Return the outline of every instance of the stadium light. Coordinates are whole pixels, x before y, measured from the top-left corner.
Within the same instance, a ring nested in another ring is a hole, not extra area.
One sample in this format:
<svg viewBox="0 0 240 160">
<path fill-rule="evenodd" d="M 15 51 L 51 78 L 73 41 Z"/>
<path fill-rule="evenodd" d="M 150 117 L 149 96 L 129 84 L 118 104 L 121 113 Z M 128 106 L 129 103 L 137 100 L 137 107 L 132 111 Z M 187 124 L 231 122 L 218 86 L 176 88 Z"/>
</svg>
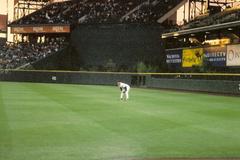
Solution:
<svg viewBox="0 0 240 160">
<path fill-rule="evenodd" d="M 176 33 L 173 33 L 174 38 L 175 37 L 179 36 L 179 33 L 175 32 Z"/>
<path fill-rule="evenodd" d="M 228 38 L 222 38 L 220 39 L 205 40 L 204 43 L 204 44 L 215 45 L 225 45 L 230 43 L 230 39 Z"/>
</svg>

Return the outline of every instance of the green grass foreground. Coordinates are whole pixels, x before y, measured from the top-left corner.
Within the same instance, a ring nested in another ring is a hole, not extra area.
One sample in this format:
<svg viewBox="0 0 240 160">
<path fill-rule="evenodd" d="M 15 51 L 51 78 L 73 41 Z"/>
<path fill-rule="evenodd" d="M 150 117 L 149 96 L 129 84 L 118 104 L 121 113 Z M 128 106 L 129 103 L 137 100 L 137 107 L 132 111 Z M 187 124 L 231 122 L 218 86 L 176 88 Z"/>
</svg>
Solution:
<svg viewBox="0 0 240 160">
<path fill-rule="evenodd" d="M 133 88 L 130 92 L 130 101 L 124 102 L 119 100 L 119 89 L 115 86 L 101 86 L 25 83 L 18 83 L 0 82 L 0 160 L 122 160 L 154 158 L 165 157 L 240 157 L 240 97 L 220 96 L 194 93 L 167 91 Z"/>
</svg>

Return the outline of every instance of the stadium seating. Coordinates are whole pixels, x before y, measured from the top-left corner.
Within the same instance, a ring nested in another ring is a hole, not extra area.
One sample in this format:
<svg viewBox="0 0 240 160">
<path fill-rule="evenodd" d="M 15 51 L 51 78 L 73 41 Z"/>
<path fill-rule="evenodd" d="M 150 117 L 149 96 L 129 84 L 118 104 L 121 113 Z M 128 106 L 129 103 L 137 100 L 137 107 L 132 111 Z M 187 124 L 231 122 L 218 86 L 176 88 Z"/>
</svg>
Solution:
<svg viewBox="0 0 240 160">
<path fill-rule="evenodd" d="M 33 13 L 26 16 L 12 23 L 12 25 L 20 25 L 39 24 L 54 24 L 52 23 L 59 24 L 65 24 L 69 23 L 68 17 L 66 16 L 65 15 L 68 9 L 71 7 L 72 3 L 71 1 L 65 1 L 67 2 L 57 3 L 53 3 Z"/>
<path fill-rule="evenodd" d="M 123 1 L 121 0 L 108 0 L 104 2 L 105 1 L 100 0 L 96 1 L 97 0 L 91 0 L 93 1 L 89 1 L 87 4 L 92 6 L 90 12 L 88 13 L 86 21 L 83 22 L 86 23 L 119 23 L 119 19 L 128 12 L 141 3 L 141 1 L 137 0 L 134 1 L 130 0 Z"/>
<path fill-rule="evenodd" d="M 0 69 L 12 69 L 17 68 L 24 65 L 35 62 L 41 59 L 45 58 L 49 55 L 57 52 L 65 46 L 64 39 L 62 38 L 55 38 L 57 39 L 52 39 L 47 43 L 34 43 L 36 44 L 22 43 L 16 44 L 12 43 L 6 44 L 0 47 Z"/>
<path fill-rule="evenodd" d="M 113 22 L 117 22 L 120 17 L 125 14 L 129 11 L 141 1 L 137 0 L 128 0 L 124 1 L 118 0 L 104 0 L 106 1 L 98 0 L 91 0 L 87 1 L 70 1 L 55 3 L 49 5 L 40 10 L 33 13 L 16 21 L 11 24 L 18 24 L 22 25 L 35 24 L 64 24 L 85 23 L 94 23 Z"/>
<path fill-rule="evenodd" d="M 81 1 L 77 0 L 73 0 L 69 1 L 59 2 L 52 3 L 40 9 L 11 23 L 10 26 L 31 26 L 63 24 L 67 24 L 71 25 L 71 29 L 80 24 L 113 24 L 126 23 L 124 24 L 133 23 L 141 23 L 139 24 L 153 23 L 157 24 L 157 20 L 175 6 L 182 0 L 85 0 Z M 56 52 L 64 46 L 55 41 L 47 44 L 44 44 L 33 42 L 18 44 L 19 45 L 13 44 L 6 45 L 0 49 L 0 68 L 5 69 L 17 68 L 26 64 L 35 62 L 47 56 Z"/>
<path fill-rule="evenodd" d="M 173 7 L 178 4 L 181 0 L 127 0 L 124 1 L 120 0 L 90 0 L 80 1 L 75 0 L 55 3 L 50 4 L 43 8 L 37 11 L 14 22 L 11 24 L 18 25 L 41 24 L 62 24 L 91 23 L 145 23 L 157 23 L 157 20 Z"/>
<path fill-rule="evenodd" d="M 200 18 L 196 18 L 192 21 L 182 27 L 181 29 L 185 29 L 201 27 L 206 26 L 218 24 L 230 22 L 235 21 L 240 19 L 240 8 L 238 7 L 236 8 L 228 8 L 221 12 L 214 14 L 210 15 L 206 14 L 206 16 L 200 16 Z"/>
<path fill-rule="evenodd" d="M 131 14 L 125 17 L 124 17 L 123 21 L 133 23 L 156 23 L 158 19 L 180 2 L 182 0 L 163 0 L 165 1 L 159 0 L 150 0 L 148 1 L 140 6 L 140 7 Z"/>
</svg>

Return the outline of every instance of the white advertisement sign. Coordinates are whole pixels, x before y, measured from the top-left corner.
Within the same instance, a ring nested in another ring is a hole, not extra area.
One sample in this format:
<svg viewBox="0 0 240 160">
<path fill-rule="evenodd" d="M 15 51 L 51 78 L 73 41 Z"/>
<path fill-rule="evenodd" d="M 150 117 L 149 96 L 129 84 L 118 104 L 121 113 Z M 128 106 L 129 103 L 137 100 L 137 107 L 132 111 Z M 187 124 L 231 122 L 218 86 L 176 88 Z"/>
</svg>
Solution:
<svg viewBox="0 0 240 160">
<path fill-rule="evenodd" d="M 240 66 L 240 45 L 228 45 L 227 48 L 227 58 L 226 65 L 229 66 Z"/>
</svg>

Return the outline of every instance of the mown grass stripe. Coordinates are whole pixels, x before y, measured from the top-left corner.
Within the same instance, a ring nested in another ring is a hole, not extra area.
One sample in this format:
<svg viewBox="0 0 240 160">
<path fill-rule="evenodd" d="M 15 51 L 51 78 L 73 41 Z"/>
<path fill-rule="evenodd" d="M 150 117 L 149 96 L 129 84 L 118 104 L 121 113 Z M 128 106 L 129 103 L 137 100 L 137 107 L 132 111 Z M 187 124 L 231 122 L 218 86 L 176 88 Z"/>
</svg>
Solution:
<svg viewBox="0 0 240 160">
<path fill-rule="evenodd" d="M 34 159 L 55 160 L 59 159 L 64 160 L 74 160 L 78 159 L 95 160 L 102 159 L 117 160 L 154 158 L 169 157 L 173 158 L 180 157 L 190 158 L 207 157 L 240 157 L 240 117 L 239 98 L 194 93 L 132 88 L 129 102 L 123 102 L 119 100 L 119 89 L 115 86 L 66 85 L 62 84 L 20 83 L 16 83 L 0 82 L 4 103 L 0 103 L 9 124 L 1 124 L 1 128 L 8 127 L 11 131 L 11 151 L 4 147 L 3 148 L 6 152 L 1 153 L 8 160 L 29 160 Z M 7 143 L 4 137 L 0 141 Z M 2 134 L 6 136 L 7 132 Z"/>
</svg>

